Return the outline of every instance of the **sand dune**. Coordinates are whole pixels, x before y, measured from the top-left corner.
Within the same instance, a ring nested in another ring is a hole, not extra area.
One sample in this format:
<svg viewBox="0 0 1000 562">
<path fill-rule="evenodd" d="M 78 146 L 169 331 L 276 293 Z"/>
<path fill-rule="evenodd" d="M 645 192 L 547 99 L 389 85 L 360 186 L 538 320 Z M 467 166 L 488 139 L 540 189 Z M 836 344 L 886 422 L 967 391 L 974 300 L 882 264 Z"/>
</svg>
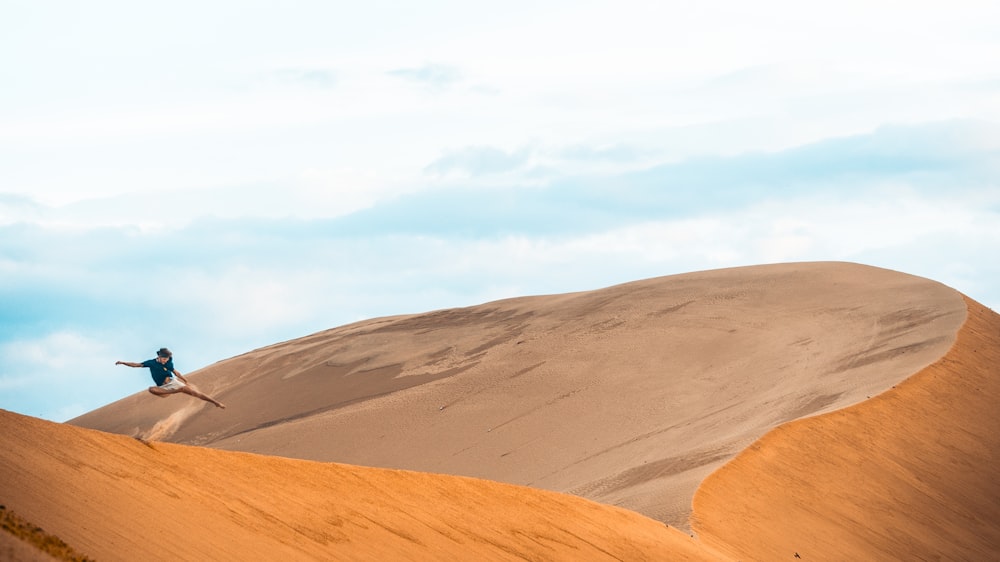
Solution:
<svg viewBox="0 0 1000 562">
<path fill-rule="evenodd" d="M 797 553 L 804 560 L 1000 560 L 1000 386 L 1000 315 L 969 300 L 969 318 L 949 354 L 890 391 L 855 406 L 823 416 L 792 422 L 771 432 L 705 481 L 695 496 L 695 527 L 703 540 L 747 560 L 783 560 Z"/>
<path fill-rule="evenodd" d="M 0 475 L 0 497 L 7 507 L 70 544 L 76 551 L 98 560 L 660 560 L 664 552 L 677 560 L 713 560 L 718 556 L 681 532 L 634 513 L 574 497 L 474 479 L 286 459 L 162 443 L 145 444 L 131 438 L 42 421 L 0 410 Z"/>
<path fill-rule="evenodd" d="M 52 423 L 0 411 L 0 502 L 98 560 L 248 559 L 812 560 L 1000 559 L 1000 481 L 995 476 L 1000 454 L 1000 422 L 995 414 L 1000 390 L 1000 316 L 938 283 L 893 272 L 848 264 L 788 264 L 666 277 L 585 293 L 516 299 L 471 308 L 372 320 L 258 350 L 202 370 L 193 379 L 234 405 L 238 398 L 257 401 L 229 415 L 177 396 L 162 400 L 141 393 L 80 418 L 76 423 L 112 426 L 121 433 L 164 436 L 218 447 L 239 445 L 284 453 L 315 447 L 323 455 L 361 455 L 366 446 L 391 459 L 449 465 L 433 455 L 449 454 L 463 466 L 523 475 L 553 462 L 577 459 L 546 482 L 600 482 L 574 491 L 648 506 L 695 502 L 691 523 L 698 539 L 639 514 L 566 494 L 466 477 L 308 461 L 156 442 L 148 445 L 126 436 Z M 652 467 L 643 452 L 661 448 Z M 316 389 L 303 396 L 287 390 Z"/>
<path fill-rule="evenodd" d="M 223 412 L 183 396 L 160 400 L 143 392 L 72 421 L 78 425 L 125 434 L 147 434 L 159 423 L 161 437 L 175 442 L 298 458 L 469 476 L 568 493 L 633 510 L 677 527 L 687 528 L 694 491 L 703 479 L 767 431 L 784 422 L 841 408 L 877 395 L 945 354 L 967 314 L 960 294 L 936 282 L 888 270 L 846 263 L 808 263 L 747 267 L 663 277 L 588 292 L 512 299 L 471 307 L 365 321 L 257 350 L 195 372 L 191 378 L 229 406 Z"/>
</svg>

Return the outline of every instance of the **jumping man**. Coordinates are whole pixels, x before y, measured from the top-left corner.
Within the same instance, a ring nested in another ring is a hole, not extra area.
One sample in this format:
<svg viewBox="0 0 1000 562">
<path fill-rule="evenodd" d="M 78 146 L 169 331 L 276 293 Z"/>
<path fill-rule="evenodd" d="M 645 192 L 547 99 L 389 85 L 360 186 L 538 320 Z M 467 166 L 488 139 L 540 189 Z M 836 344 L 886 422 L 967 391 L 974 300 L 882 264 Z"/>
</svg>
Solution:
<svg viewBox="0 0 1000 562">
<path fill-rule="evenodd" d="M 176 393 L 181 392 L 212 403 L 219 408 L 226 408 L 223 404 L 191 387 L 186 379 L 174 367 L 172 361 L 172 352 L 166 348 L 162 348 L 157 351 L 157 357 L 140 363 L 135 362 L 117 361 L 115 365 L 123 365 L 136 368 L 145 367 L 149 369 L 152 377 L 157 386 L 149 387 L 147 391 L 161 398 Z"/>
</svg>

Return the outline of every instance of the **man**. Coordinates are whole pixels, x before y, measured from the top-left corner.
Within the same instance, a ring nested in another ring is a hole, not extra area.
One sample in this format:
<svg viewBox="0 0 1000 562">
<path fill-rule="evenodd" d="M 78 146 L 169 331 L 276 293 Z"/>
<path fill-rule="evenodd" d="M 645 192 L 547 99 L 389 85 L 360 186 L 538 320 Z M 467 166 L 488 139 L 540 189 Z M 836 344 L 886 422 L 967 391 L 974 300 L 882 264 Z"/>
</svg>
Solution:
<svg viewBox="0 0 1000 562">
<path fill-rule="evenodd" d="M 136 368 L 145 367 L 149 369 L 152 377 L 157 386 L 150 387 L 147 391 L 161 398 L 179 392 L 210 402 L 221 408 L 226 408 L 223 404 L 191 387 L 186 379 L 174 367 L 172 361 L 172 352 L 166 348 L 160 348 L 157 352 L 157 357 L 140 363 L 121 361 L 116 361 L 116 365 L 123 365 Z"/>
</svg>

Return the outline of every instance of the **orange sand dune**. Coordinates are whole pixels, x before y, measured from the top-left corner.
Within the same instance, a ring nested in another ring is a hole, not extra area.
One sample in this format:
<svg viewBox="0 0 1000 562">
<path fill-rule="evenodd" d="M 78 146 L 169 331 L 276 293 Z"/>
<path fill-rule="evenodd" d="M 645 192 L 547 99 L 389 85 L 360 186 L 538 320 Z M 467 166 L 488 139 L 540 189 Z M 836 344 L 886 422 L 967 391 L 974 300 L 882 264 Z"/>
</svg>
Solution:
<svg viewBox="0 0 1000 562">
<path fill-rule="evenodd" d="M 952 349 L 940 360 L 884 394 L 847 409 L 790 423 L 769 433 L 703 482 L 695 497 L 694 526 L 702 539 L 745 560 L 790 560 L 797 552 L 802 560 L 1000 560 L 1000 358 L 1000 315 L 969 299 L 969 317 Z"/>
<path fill-rule="evenodd" d="M 961 295 L 939 283 L 893 271 L 847 263 L 795 263 L 727 269 L 661 277 L 588 292 L 512 299 L 471 307 L 365 321 L 264 348 L 205 368 L 190 378 L 229 406 L 224 412 L 187 397 L 156 398 L 143 392 L 71 421 L 83 426 L 125 434 L 155 435 L 175 442 L 307 459 L 470 476 L 563 492 L 630 509 L 685 529 L 695 488 L 709 474 L 770 429 L 784 422 L 848 406 L 880 393 L 946 353 L 967 313 Z"/>
<path fill-rule="evenodd" d="M 635 560 L 712 560 L 718 557 L 684 533 L 634 513 L 571 496 L 467 478 L 295 460 L 161 443 L 143 444 L 135 439 L 43 421 L 0 410 L 0 503 L 70 544 L 75 550 L 97 560 Z"/>
</svg>

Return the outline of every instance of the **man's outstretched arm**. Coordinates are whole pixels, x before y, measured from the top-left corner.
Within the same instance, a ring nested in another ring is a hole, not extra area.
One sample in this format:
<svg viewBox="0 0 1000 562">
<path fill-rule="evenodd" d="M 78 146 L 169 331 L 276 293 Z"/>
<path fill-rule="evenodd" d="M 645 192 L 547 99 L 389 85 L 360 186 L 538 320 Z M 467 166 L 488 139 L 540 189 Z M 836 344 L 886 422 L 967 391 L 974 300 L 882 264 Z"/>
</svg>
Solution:
<svg viewBox="0 0 1000 562">
<path fill-rule="evenodd" d="M 138 367 L 142 367 L 144 366 L 140 363 L 134 362 L 120 361 L 116 361 L 115 365 L 124 365 L 126 366 L 138 368 Z"/>
</svg>

